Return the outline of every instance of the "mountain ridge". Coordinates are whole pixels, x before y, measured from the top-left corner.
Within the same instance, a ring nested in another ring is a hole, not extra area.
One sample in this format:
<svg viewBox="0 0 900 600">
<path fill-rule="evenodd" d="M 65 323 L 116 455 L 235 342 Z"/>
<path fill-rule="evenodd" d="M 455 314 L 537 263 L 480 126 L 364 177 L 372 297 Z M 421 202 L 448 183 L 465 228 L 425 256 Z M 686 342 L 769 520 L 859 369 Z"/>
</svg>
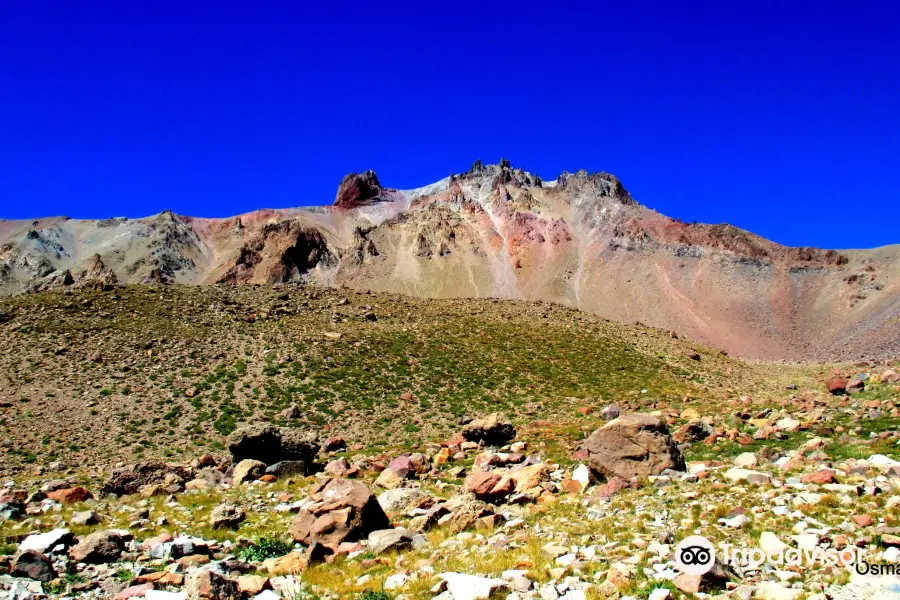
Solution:
<svg viewBox="0 0 900 600">
<path fill-rule="evenodd" d="M 637 202 L 613 174 L 566 171 L 551 182 L 503 162 L 486 166 L 478 161 L 467 171 L 410 191 L 384 187 L 373 171 L 344 176 L 331 206 L 263 209 L 225 218 L 189 217 L 166 211 L 148 217 L 86 220 L 51 217 L 27 221 L 0 220 L 0 293 L 9 294 L 68 286 L 158 283 L 215 284 L 307 282 L 428 297 L 496 297 L 557 302 L 622 322 L 639 322 L 666 329 L 747 358 L 800 360 L 878 357 L 898 354 L 900 313 L 900 247 L 890 246 L 868 250 L 831 250 L 784 246 L 728 224 L 687 223 L 663 215 Z"/>
</svg>

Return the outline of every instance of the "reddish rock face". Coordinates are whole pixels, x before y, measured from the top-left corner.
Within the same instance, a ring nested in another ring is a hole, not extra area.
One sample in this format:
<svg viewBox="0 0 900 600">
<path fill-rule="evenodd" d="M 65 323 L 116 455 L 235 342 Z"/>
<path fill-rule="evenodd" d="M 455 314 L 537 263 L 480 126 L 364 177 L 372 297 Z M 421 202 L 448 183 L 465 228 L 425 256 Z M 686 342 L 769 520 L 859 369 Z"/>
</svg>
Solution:
<svg viewBox="0 0 900 600">
<path fill-rule="evenodd" d="M 350 209 L 370 204 L 376 201 L 380 194 L 384 191 L 374 171 L 369 170 L 363 173 L 352 173 L 345 176 L 340 183 L 334 204 L 335 208 Z"/>
</svg>

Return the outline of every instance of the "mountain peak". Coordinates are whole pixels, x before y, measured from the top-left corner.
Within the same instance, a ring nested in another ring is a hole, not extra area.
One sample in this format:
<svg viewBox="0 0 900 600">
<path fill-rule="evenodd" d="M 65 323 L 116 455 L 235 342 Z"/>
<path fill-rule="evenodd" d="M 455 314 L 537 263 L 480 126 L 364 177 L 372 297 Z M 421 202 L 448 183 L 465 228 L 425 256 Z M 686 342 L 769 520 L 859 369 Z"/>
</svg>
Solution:
<svg viewBox="0 0 900 600">
<path fill-rule="evenodd" d="M 373 170 L 368 170 L 362 173 L 351 173 L 344 176 L 339 186 L 333 206 L 342 209 L 349 209 L 371 204 L 377 202 L 379 197 L 385 190 L 381 185 L 377 176 Z"/>
</svg>

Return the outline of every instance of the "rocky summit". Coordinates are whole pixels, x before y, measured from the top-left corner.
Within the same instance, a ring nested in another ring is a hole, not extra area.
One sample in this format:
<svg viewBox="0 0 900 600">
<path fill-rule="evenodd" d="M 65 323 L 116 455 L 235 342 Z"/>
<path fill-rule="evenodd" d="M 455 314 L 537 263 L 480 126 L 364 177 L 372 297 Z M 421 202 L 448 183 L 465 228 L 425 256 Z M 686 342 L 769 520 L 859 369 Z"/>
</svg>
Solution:
<svg viewBox="0 0 900 600">
<path fill-rule="evenodd" d="M 266 284 L 294 282 L 404 294 L 425 298 L 503 298 L 557 303 L 620 322 L 647 324 L 748 359 L 849 360 L 895 356 L 900 350 L 897 321 L 900 316 L 900 252 L 897 247 L 843 251 L 784 247 L 732 226 L 689 223 L 662 215 L 638 203 L 614 175 L 579 171 L 545 179 L 504 162 L 487 166 L 478 161 L 469 170 L 420 188 L 401 190 L 385 187 L 373 171 L 349 174 L 339 184 L 335 198 L 303 198 L 304 203 L 326 205 L 285 209 L 264 209 L 228 218 L 198 218 L 166 211 L 149 217 L 82 220 L 56 216 L 19 221 L 0 220 L 0 294 L 86 288 L 108 288 L 121 284 Z"/>
</svg>

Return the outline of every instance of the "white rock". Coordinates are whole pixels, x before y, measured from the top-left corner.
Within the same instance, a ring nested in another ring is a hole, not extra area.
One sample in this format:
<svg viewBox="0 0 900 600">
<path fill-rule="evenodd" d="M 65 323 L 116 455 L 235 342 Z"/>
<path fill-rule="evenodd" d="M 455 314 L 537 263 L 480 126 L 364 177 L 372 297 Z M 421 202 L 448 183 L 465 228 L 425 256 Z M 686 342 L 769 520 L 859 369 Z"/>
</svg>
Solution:
<svg viewBox="0 0 900 600">
<path fill-rule="evenodd" d="M 886 470 L 891 467 L 900 466 L 900 462 L 881 454 L 876 454 L 869 457 L 867 460 L 872 466 L 882 470 Z"/>
<path fill-rule="evenodd" d="M 894 547 L 890 547 L 883 551 L 881 556 L 883 561 L 896 564 L 896 563 L 900 562 L 900 548 Z"/>
<path fill-rule="evenodd" d="M 670 596 L 671 593 L 669 589 L 665 588 L 658 588 L 653 590 L 649 596 L 649 600 L 667 600 Z"/>
<path fill-rule="evenodd" d="M 44 554 L 51 550 L 67 537 L 70 536 L 70 530 L 62 528 L 58 528 L 46 533 L 29 535 L 19 545 L 18 550 L 20 553 L 25 551 L 34 550 Z"/>
<path fill-rule="evenodd" d="M 751 522 L 751 519 L 747 516 L 743 514 L 739 514 L 734 517 L 730 518 L 726 518 L 720 519 L 720 523 L 730 528 L 739 529 L 745 525 Z"/>
<path fill-rule="evenodd" d="M 761 484 L 768 483 L 772 480 L 769 475 L 764 473 L 750 470 L 733 467 L 724 473 L 724 477 L 729 480 L 736 483 L 738 482 L 759 483 Z"/>
<path fill-rule="evenodd" d="M 396 573 L 387 577 L 384 582 L 384 588 L 388 590 L 393 590 L 401 587 L 405 585 L 410 577 L 405 573 Z"/>
<path fill-rule="evenodd" d="M 759 543 L 759 547 L 768 555 L 772 556 L 780 554 L 787 550 L 789 546 L 780 540 L 775 533 L 769 531 L 765 531 L 760 534 Z"/>
<path fill-rule="evenodd" d="M 591 476 L 589 468 L 583 464 L 579 464 L 574 469 L 572 475 L 572 479 L 580 484 L 582 490 L 586 489 L 591 483 Z"/>
<path fill-rule="evenodd" d="M 569 566 L 573 564 L 577 558 L 576 554 L 572 553 L 568 553 L 555 559 L 555 564 L 562 566 Z"/>
<path fill-rule="evenodd" d="M 803 590 L 788 588 L 778 583 L 772 582 L 762 582 L 758 585 L 756 598 L 763 600 L 797 600 L 803 594 Z"/>
<path fill-rule="evenodd" d="M 758 460 L 756 456 L 753 452 L 744 452 L 736 457 L 734 460 L 734 465 L 738 467 L 744 468 L 755 467 L 758 465 Z"/>
<path fill-rule="evenodd" d="M 795 431 L 801 426 L 801 422 L 797 420 L 793 419 L 789 417 L 786 417 L 779 420 L 775 423 L 775 428 L 779 430 L 791 432 Z"/>
<path fill-rule="evenodd" d="M 446 586 L 452 600 L 487 600 L 491 595 L 496 590 L 508 587 L 508 584 L 502 580 L 452 572 L 439 573 L 439 577 Z"/>
<path fill-rule="evenodd" d="M 542 600 L 556 600 L 559 598 L 559 594 L 555 586 L 551 583 L 547 583 L 540 588 L 539 593 L 539 598 Z"/>
<path fill-rule="evenodd" d="M 278 595 L 278 594 L 271 590 L 265 590 L 253 597 L 253 600 L 281 600 L 282 597 Z"/>
<path fill-rule="evenodd" d="M 822 495 L 817 493 L 809 492 L 801 492 L 794 498 L 793 503 L 795 506 L 804 504 L 815 505 L 819 503 L 822 499 Z"/>
</svg>

